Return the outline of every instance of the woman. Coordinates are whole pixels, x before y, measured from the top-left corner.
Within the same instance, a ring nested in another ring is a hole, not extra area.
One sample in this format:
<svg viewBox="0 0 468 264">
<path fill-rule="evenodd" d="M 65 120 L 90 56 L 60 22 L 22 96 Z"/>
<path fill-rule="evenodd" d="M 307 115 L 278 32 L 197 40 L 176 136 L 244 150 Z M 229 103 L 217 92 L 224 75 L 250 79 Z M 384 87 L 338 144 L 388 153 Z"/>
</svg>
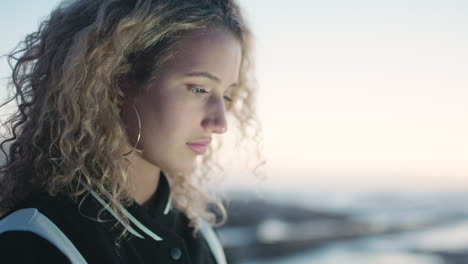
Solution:
<svg viewBox="0 0 468 264">
<path fill-rule="evenodd" d="M 232 0 L 77 0 L 62 3 L 41 26 L 38 31 L 30 35 L 10 57 L 13 67 L 13 85 L 16 99 L 19 111 L 7 121 L 12 135 L 0 145 L 7 159 L 0 171 L 0 209 L 3 219 L 0 225 L 0 255 L 3 263 L 224 263 L 223 254 L 214 234 L 205 220 L 215 225 L 216 216 L 208 205 L 214 203 L 221 214 L 225 215 L 223 205 L 206 191 L 207 173 L 211 168 L 219 166 L 212 158 L 216 148 L 209 145 L 215 135 L 227 132 L 226 114 L 231 111 L 243 137 L 252 137 L 247 131 L 254 131 L 254 139 L 260 128 L 254 116 L 254 89 L 249 76 L 251 61 L 251 35 L 237 4 Z M 9 142 L 8 155 L 4 149 Z"/>
</svg>

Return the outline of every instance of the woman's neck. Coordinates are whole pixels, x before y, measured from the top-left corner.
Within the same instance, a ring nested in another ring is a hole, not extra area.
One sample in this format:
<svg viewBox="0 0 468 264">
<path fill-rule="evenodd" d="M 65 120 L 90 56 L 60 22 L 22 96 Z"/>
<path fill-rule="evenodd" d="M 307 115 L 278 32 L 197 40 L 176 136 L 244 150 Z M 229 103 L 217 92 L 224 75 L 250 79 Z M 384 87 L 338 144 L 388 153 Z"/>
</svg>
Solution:
<svg viewBox="0 0 468 264">
<path fill-rule="evenodd" d="M 156 191 L 159 184 L 160 176 L 161 171 L 160 168 L 142 158 L 140 154 L 133 152 L 126 157 L 130 163 L 127 169 L 130 184 L 134 187 L 133 191 L 131 195 L 134 200 L 140 205 L 144 205 L 148 203 L 155 194 Z"/>
</svg>

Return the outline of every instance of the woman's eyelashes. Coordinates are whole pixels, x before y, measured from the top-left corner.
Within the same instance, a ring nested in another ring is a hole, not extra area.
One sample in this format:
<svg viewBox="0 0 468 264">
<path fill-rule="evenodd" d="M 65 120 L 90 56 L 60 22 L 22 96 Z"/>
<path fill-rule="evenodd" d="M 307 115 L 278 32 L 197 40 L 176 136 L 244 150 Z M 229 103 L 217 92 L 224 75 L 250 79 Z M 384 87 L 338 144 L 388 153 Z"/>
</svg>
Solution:
<svg viewBox="0 0 468 264">
<path fill-rule="evenodd" d="M 207 93 L 209 92 L 204 89 L 197 86 L 191 86 L 190 88 L 192 92 L 192 93 L 196 94 L 203 93 Z"/>
<path fill-rule="evenodd" d="M 202 88 L 198 86 L 190 86 L 190 89 L 192 93 L 197 94 L 206 93 L 210 93 L 207 90 Z M 232 102 L 232 98 L 231 98 L 227 96 L 222 97 L 227 101 L 230 102 Z"/>
</svg>

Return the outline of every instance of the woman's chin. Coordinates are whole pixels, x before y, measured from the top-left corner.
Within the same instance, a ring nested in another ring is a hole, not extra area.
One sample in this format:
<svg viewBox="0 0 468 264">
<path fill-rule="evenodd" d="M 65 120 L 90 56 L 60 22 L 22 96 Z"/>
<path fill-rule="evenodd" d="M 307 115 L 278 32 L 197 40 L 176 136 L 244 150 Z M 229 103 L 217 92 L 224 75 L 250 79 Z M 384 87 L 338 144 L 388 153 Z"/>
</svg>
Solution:
<svg viewBox="0 0 468 264">
<path fill-rule="evenodd" d="M 194 160 L 193 162 L 189 162 L 182 164 L 175 164 L 171 166 L 162 169 L 164 172 L 172 175 L 185 176 L 191 175 L 196 169 L 196 163 Z"/>
</svg>

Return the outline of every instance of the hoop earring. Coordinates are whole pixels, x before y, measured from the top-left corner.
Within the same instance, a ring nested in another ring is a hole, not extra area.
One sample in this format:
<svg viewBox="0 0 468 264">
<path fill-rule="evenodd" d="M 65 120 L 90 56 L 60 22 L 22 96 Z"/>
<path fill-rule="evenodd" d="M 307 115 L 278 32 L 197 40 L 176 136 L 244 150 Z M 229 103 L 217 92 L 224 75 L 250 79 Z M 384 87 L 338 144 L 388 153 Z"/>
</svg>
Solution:
<svg viewBox="0 0 468 264">
<path fill-rule="evenodd" d="M 136 148 L 139 142 L 141 135 L 141 121 L 140 116 L 137 109 L 136 108 L 132 103 L 131 105 L 135 112 L 137 117 L 139 130 L 136 143 L 135 144 L 133 148 L 127 153 L 122 156 L 126 156 L 130 154 L 134 150 L 140 153 L 141 153 L 141 150 L 137 150 Z"/>
</svg>

